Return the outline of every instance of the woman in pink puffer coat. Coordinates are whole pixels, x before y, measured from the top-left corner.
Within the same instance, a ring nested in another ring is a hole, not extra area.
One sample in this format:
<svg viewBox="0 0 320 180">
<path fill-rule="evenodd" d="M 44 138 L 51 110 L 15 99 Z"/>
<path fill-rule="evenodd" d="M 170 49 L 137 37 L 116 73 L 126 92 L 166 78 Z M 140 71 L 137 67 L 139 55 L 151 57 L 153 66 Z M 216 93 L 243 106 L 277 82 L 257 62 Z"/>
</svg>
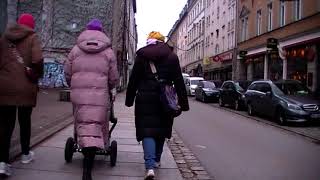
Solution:
<svg viewBox="0 0 320 180">
<path fill-rule="evenodd" d="M 107 144 L 108 129 L 108 120 L 107 111 L 110 107 L 110 90 L 114 88 L 118 82 L 119 78 L 117 68 L 117 63 L 115 55 L 111 47 L 111 41 L 102 31 L 102 25 L 100 21 L 95 19 L 90 22 L 87 26 L 87 29 L 78 37 L 77 44 L 70 53 L 68 59 L 65 64 L 65 74 L 67 80 L 71 86 L 71 98 L 74 108 L 75 127 L 78 143 L 83 150 L 84 157 L 83 172 L 83 180 L 91 180 L 91 172 L 96 149 L 104 149 Z"/>
</svg>

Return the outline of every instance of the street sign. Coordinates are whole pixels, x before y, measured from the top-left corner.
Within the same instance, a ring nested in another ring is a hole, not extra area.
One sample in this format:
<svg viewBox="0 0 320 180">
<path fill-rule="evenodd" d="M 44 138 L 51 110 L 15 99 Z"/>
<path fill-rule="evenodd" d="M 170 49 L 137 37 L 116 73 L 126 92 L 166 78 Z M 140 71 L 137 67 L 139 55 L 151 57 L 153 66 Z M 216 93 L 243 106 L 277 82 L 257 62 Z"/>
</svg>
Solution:
<svg viewBox="0 0 320 180">
<path fill-rule="evenodd" d="M 276 49 L 277 49 L 278 43 L 278 39 L 272 38 L 268 38 L 267 41 L 267 48 Z"/>
</svg>

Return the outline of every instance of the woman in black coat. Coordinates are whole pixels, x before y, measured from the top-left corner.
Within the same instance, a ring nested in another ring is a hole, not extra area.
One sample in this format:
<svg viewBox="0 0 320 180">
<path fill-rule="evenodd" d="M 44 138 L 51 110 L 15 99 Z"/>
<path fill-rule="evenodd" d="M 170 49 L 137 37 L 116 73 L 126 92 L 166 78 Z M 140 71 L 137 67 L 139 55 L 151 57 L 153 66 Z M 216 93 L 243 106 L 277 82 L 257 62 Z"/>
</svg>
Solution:
<svg viewBox="0 0 320 180">
<path fill-rule="evenodd" d="M 173 122 L 173 119 L 165 116 L 161 109 L 159 94 L 159 85 L 154 76 L 150 67 L 149 61 L 151 61 L 155 64 L 159 78 L 160 79 L 164 79 L 173 84 L 177 92 L 179 104 L 183 112 L 184 111 L 189 111 L 189 106 L 186 91 L 181 71 L 178 57 L 172 50 L 170 46 L 164 43 L 164 36 L 157 32 L 150 32 L 148 40 L 148 45 L 137 52 L 135 62 L 129 82 L 126 97 L 126 106 L 131 107 L 135 103 L 135 116 L 136 136 L 138 141 L 143 141 L 144 155 L 145 163 L 147 171 L 147 178 L 153 179 L 154 173 L 153 169 L 160 166 L 160 160 L 164 143 L 166 138 L 171 138 Z"/>
</svg>

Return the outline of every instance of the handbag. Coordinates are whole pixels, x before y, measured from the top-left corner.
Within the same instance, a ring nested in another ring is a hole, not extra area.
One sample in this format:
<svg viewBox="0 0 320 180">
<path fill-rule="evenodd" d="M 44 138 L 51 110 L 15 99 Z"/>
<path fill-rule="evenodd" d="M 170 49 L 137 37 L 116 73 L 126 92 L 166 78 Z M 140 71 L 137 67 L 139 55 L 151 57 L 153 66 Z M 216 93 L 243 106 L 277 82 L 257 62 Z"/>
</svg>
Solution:
<svg viewBox="0 0 320 180">
<path fill-rule="evenodd" d="M 170 118 L 174 118 L 179 116 L 182 112 L 181 108 L 178 104 L 178 99 L 176 91 L 173 85 L 169 85 L 166 80 L 160 79 L 159 78 L 156 68 L 153 62 L 149 61 L 150 67 L 153 74 L 160 87 L 160 92 L 159 90 L 160 96 L 160 100 L 162 109 L 165 115 Z"/>
<path fill-rule="evenodd" d="M 25 74 L 27 77 L 31 82 L 36 84 L 38 81 L 38 77 L 30 67 L 26 66 L 24 61 L 22 57 L 18 51 L 15 44 L 11 42 L 9 44 L 9 48 L 10 48 L 12 53 L 15 57 L 18 63 L 22 64 L 24 67 Z"/>
</svg>

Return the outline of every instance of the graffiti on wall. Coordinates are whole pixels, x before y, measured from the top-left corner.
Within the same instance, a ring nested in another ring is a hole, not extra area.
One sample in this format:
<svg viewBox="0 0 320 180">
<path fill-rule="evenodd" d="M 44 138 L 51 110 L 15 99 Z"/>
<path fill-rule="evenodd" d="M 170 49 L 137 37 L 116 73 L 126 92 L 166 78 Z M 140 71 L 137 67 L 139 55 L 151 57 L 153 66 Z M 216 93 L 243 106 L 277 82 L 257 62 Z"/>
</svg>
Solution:
<svg viewBox="0 0 320 180">
<path fill-rule="evenodd" d="M 46 62 L 48 63 L 44 63 L 44 73 L 43 78 L 39 81 L 39 85 L 40 87 L 51 88 L 61 88 L 68 87 L 65 77 L 64 73 L 63 64 L 55 62 Z"/>
</svg>

